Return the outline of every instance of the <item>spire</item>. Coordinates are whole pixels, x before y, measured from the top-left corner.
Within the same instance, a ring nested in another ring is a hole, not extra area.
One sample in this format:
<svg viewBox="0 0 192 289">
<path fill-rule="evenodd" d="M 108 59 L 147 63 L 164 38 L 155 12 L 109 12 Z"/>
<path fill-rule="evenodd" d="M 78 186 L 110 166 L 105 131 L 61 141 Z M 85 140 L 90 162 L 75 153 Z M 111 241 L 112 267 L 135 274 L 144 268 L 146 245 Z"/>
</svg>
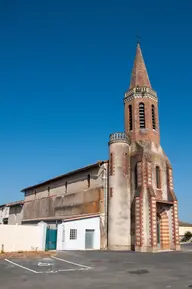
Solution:
<svg viewBox="0 0 192 289">
<path fill-rule="evenodd" d="M 134 59 L 134 64 L 132 72 L 130 85 L 129 89 L 132 89 L 133 87 L 140 86 L 150 87 L 151 89 L 151 86 L 148 75 L 144 60 L 142 54 L 139 42 L 137 44 L 135 60 Z"/>
</svg>

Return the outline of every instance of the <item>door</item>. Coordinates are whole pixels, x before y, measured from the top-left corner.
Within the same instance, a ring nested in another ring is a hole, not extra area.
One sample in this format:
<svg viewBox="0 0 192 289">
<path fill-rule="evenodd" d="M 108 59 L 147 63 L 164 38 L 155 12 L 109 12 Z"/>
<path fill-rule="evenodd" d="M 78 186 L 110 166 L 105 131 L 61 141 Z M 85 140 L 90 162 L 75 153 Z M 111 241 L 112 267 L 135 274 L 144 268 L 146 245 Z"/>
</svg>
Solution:
<svg viewBox="0 0 192 289">
<path fill-rule="evenodd" d="M 60 224 L 59 224 L 57 228 L 57 250 L 64 250 L 65 246 L 65 227 L 64 223 Z"/>
<path fill-rule="evenodd" d="M 57 238 L 57 229 L 53 229 L 47 228 L 46 241 L 46 250 L 56 250 Z"/>
<path fill-rule="evenodd" d="M 93 249 L 94 247 L 94 234 L 95 230 L 87 229 L 86 228 L 85 235 L 85 249 Z"/>
</svg>

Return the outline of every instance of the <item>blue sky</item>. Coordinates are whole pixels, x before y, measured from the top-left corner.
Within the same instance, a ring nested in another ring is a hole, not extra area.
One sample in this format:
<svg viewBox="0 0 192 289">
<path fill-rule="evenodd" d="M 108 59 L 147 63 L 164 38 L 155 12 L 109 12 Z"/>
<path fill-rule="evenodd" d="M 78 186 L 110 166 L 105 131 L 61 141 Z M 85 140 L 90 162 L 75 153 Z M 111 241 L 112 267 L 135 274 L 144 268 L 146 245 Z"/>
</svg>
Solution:
<svg viewBox="0 0 192 289">
<path fill-rule="evenodd" d="M 0 185 L 0 203 L 22 199 L 21 189 L 25 187 L 77 168 L 108 158 L 108 137 L 110 133 L 123 130 L 123 96 L 128 87 L 136 48 L 136 34 L 141 36 L 141 46 L 152 86 L 158 92 L 161 136 L 161 143 L 173 166 L 175 189 L 179 202 L 180 218 L 185 221 L 192 221 L 191 206 L 192 200 L 191 177 L 192 173 L 191 132 L 191 114 L 192 98 L 190 94 L 192 58 L 192 23 L 191 16 L 192 4 L 191 0 L 177 1 L 153 1 L 103 0 L 91 1 L 87 0 L 55 1 L 46 0 L 20 1 L 11 1 L 1 0 L 0 5 L 0 132 L 0 166 L 1 170 Z"/>
</svg>

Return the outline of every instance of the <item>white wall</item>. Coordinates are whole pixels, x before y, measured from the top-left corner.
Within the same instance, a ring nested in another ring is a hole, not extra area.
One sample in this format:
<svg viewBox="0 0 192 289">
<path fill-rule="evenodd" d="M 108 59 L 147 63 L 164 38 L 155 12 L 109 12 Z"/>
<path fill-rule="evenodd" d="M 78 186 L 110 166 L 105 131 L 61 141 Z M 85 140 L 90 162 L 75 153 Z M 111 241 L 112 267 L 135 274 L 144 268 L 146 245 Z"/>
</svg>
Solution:
<svg viewBox="0 0 192 289">
<path fill-rule="evenodd" d="M 41 223 L 39 224 L 34 226 L 16 225 L 0 225 L 0 250 L 2 250 L 2 245 L 3 247 L 4 252 L 26 251 L 33 251 L 37 250 L 40 251 L 45 250 L 46 225 L 45 223 Z"/>
<path fill-rule="evenodd" d="M 179 226 L 179 236 L 181 240 L 182 238 L 185 234 L 185 233 L 189 231 L 190 232 L 192 233 L 192 225 L 191 227 L 187 227 Z"/>
<path fill-rule="evenodd" d="M 85 250 L 85 230 L 87 229 L 91 229 L 95 230 L 94 235 L 94 240 L 93 249 L 100 249 L 100 217 L 96 217 L 94 218 L 90 218 L 72 221 L 67 221 L 63 223 L 58 226 L 57 245 L 57 250 Z M 77 229 L 77 239 L 75 240 L 70 240 L 70 229 Z"/>
</svg>

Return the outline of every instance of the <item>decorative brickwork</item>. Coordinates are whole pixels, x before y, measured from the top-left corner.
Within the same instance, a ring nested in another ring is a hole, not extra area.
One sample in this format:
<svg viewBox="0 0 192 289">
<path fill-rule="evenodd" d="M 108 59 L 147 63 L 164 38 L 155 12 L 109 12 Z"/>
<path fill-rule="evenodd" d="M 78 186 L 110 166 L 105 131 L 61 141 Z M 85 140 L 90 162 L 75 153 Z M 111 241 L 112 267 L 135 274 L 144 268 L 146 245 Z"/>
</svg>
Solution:
<svg viewBox="0 0 192 289">
<path fill-rule="evenodd" d="M 170 190 L 173 190 L 174 188 L 173 183 L 172 170 L 173 169 L 169 168 L 167 170 L 168 186 Z"/>
<path fill-rule="evenodd" d="M 152 184 L 152 164 L 149 162 L 147 162 L 147 174 L 148 186 L 151 186 Z"/>
<path fill-rule="evenodd" d="M 151 230 L 152 243 L 152 247 L 156 247 L 157 245 L 157 216 L 156 205 L 156 201 L 154 197 L 151 197 L 151 224 L 152 232 Z"/>
<path fill-rule="evenodd" d="M 140 199 L 140 246 L 142 247 L 144 244 L 144 233 L 143 218 L 144 207 L 143 200 L 143 194 L 141 194 Z"/>
<path fill-rule="evenodd" d="M 138 186 L 142 186 L 142 164 L 143 163 L 139 162 L 137 164 L 137 174 Z"/>
<path fill-rule="evenodd" d="M 175 223 L 174 212 L 174 208 L 172 205 L 171 210 L 171 217 L 172 223 L 171 221 L 172 229 L 171 227 L 172 231 L 172 244 L 171 245 L 172 249 L 174 249 L 176 244 L 175 228 Z"/>
<path fill-rule="evenodd" d="M 180 245 L 179 238 L 179 228 L 178 213 L 178 208 L 177 201 L 174 201 L 173 212 L 173 221 L 172 219 L 173 223 L 175 240 L 175 246 L 179 246 Z"/>
<path fill-rule="evenodd" d="M 179 235 L 179 231 L 178 216 L 178 212 L 177 201 L 175 201 L 173 207 L 171 209 L 172 225 L 172 248 L 174 249 L 178 249 L 180 246 Z"/>
<path fill-rule="evenodd" d="M 140 234 L 141 226 L 140 211 L 140 198 L 138 197 L 136 197 L 135 202 L 135 245 L 139 247 L 141 246 L 141 241 Z"/>
<path fill-rule="evenodd" d="M 148 193 L 148 206 L 149 210 L 148 208 L 149 218 L 149 230 L 148 243 L 149 241 L 148 246 L 151 247 L 152 245 L 153 240 L 152 231 L 153 233 L 152 226 L 152 211 L 151 200 L 151 196 L 149 192 Z"/>
</svg>

